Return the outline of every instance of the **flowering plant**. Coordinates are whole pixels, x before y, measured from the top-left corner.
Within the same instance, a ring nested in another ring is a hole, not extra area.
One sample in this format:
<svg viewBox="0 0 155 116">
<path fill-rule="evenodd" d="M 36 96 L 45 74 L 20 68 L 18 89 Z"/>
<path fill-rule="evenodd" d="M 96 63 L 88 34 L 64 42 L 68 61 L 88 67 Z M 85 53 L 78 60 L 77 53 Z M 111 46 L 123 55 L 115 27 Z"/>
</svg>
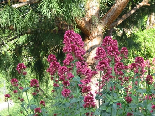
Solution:
<svg viewBox="0 0 155 116">
<path fill-rule="evenodd" d="M 49 66 L 47 70 L 51 77 L 51 81 L 53 82 L 53 87 L 51 90 L 51 95 L 47 95 L 41 88 L 37 79 L 26 80 L 25 77 L 27 73 L 25 72 L 26 66 L 22 63 L 17 64 L 17 71 L 24 77 L 20 81 L 15 78 L 11 79 L 11 83 L 14 89 L 13 92 L 16 97 L 17 94 L 21 104 L 21 112 L 26 115 L 45 116 L 57 116 L 67 116 L 71 115 L 80 116 L 86 115 L 87 116 L 116 116 L 120 115 L 125 116 L 131 116 L 133 115 L 138 116 L 147 115 L 151 115 L 155 114 L 155 90 L 154 77 L 150 74 L 146 75 L 146 70 L 147 66 L 146 63 L 142 57 L 136 57 L 134 63 L 128 64 L 126 63 L 128 55 L 128 51 L 126 47 L 123 47 L 119 52 L 118 47 L 118 43 L 109 36 L 105 37 L 101 46 L 97 48 L 95 57 L 96 61 L 96 71 L 91 70 L 88 66 L 84 59 L 85 50 L 83 48 L 84 44 L 80 35 L 71 30 L 67 30 L 64 36 L 64 46 L 63 51 L 66 55 L 62 67 L 56 58 L 55 55 L 51 54 L 48 57 Z M 95 84 L 96 87 L 95 90 L 91 84 L 96 74 L 100 76 Z M 27 95 L 28 91 L 32 94 L 33 98 L 29 99 Z M 25 93 L 27 97 L 27 101 L 22 98 L 23 93 Z M 11 97 L 6 94 L 5 97 Z M 44 95 L 41 95 L 41 91 L 42 91 Z"/>
</svg>

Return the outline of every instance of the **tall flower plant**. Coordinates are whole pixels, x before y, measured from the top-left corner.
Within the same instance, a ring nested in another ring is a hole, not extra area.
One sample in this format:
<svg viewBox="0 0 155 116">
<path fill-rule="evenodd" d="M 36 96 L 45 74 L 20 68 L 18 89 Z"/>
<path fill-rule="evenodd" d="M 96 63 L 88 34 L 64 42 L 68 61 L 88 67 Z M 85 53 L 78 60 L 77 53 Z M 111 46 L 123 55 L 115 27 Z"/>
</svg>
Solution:
<svg viewBox="0 0 155 116">
<path fill-rule="evenodd" d="M 63 45 L 64 43 L 63 51 L 66 56 L 64 60 L 62 65 L 58 62 L 56 56 L 52 54 L 48 55 L 47 61 L 50 64 L 46 71 L 49 73 L 51 82 L 53 86 L 51 89 L 51 94 L 46 95 L 46 93 L 42 90 L 40 86 L 40 82 L 36 79 L 27 80 L 26 75 L 27 77 L 26 67 L 23 63 L 19 63 L 16 69 L 23 79 L 18 80 L 15 78 L 11 79 L 12 92 L 4 96 L 8 99 L 13 96 L 16 96 L 17 100 L 21 106 L 19 110 L 23 115 L 34 116 L 78 116 L 120 116 L 153 116 L 155 113 L 155 88 L 154 78 L 155 74 L 147 73 L 146 70 L 148 67 L 152 69 L 148 61 L 147 62 L 141 57 L 136 57 L 133 63 L 127 65 L 128 55 L 128 51 L 126 47 L 124 47 L 119 51 L 118 46 L 117 40 L 113 40 L 111 36 L 106 36 L 103 40 L 103 42 L 100 47 L 97 48 L 95 57 L 96 61 L 96 71 L 91 70 L 88 66 L 84 59 L 85 51 L 83 48 L 84 44 L 80 35 L 76 33 L 72 30 L 65 31 Z M 99 74 L 97 85 L 91 85 L 91 78 Z M 94 86 L 97 86 L 96 92 L 92 92 Z M 30 93 L 32 97 L 30 99 L 27 93 Z M 154 59 L 152 63 L 154 63 Z"/>
</svg>

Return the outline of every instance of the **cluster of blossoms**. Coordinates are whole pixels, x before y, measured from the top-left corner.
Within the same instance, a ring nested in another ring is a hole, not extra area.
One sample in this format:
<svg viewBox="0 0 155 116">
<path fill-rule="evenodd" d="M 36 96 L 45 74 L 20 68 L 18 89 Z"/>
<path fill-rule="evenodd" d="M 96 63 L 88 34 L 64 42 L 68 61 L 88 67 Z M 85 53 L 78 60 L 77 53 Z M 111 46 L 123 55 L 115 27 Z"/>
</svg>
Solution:
<svg viewBox="0 0 155 116">
<path fill-rule="evenodd" d="M 153 103 L 151 107 L 152 108 L 151 112 L 153 112 L 154 109 L 155 111 L 155 105 Z"/>
<path fill-rule="evenodd" d="M 118 45 L 117 40 L 114 40 L 110 37 L 112 36 L 106 36 L 103 40 L 102 46 L 105 50 L 108 58 L 109 56 L 110 60 L 111 61 L 114 57 L 115 61 L 115 62 L 119 62 L 121 58 L 119 57 L 120 53 L 118 49 Z"/>
<path fill-rule="evenodd" d="M 135 72 L 133 73 L 138 73 L 142 75 L 146 72 L 145 67 L 145 63 L 143 58 L 141 57 L 136 57 L 135 59 L 135 63 L 131 63 L 133 64 L 129 65 L 129 68 L 133 71 Z"/>
<path fill-rule="evenodd" d="M 11 97 L 10 94 L 5 94 L 5 96 L 4 94 L 5 98 L 10 98 Z"/>
<path fill-rule="evenodd" d="M 12 78 L 11 81 L 12 86 L 18 86 L 18 80 L 16 78 Z"/>
<path fill-rule="evenodd" d="M 51 54 L 48 56 L 48 61 L 50 64 L 49 69 L 48 67 L 47 72 L 49 72 L 52 77 L 51 78 L 52 81 L 54 81 L 53 86 L 55 87 L 59 87 L 59 82 L 61 81 L 64 87 L 64 89 L 62 91 L 62 96 L 67 97 L 69 97 L 71 91 L 68 89 L 66 89 L 70 84 L 69 80 L 73 78 L 74 76 L 70 71 L 70 69 L 66 66 L 62 66 L 58 63 L 56 58 L 55 55 Z M 66 62 L 68 62 L 68 63 L 64 63 L 65 64 L 69 65 L 69 64 L 69 62 L 73 61 L 71 60 L 73 59 L 68 56 L 69 59 L 66 59 Z M 59 78 L 56 78 L 55 76 L 55 78 L 52 76 L 56 74 L 58 74 Z M 53 90 L 52 90 L 53 92 L 55 91 Z"/>
<path fill-rule="evenodd" d="M 83 55 L 85 54 L 85 50 L 83 49 L 84 45 L 84 43 L 80 35 L 71 30 L 67 30 L 64 35 L 64 39 L 63 43 L 64 43 L 63 51 L 66 55 L 66 57 L 63 62 L 63 65 L 65 66 L 60 66 L 57 62 L 56 57 L 53 55 L 49 55 L 48 58 L 48 62 L 50 62 L 50 66 L 47 71 L 48 72 L 52 75 L 54 75 L 56 71 L 59 77 L 60 78 L 56 79 L 52 76 L 51 78 L 54 82 L 53 86 L 55 87 L 59 87 L 59 81 L 61 81 L 63 85 L 63 89 L 61 92 L 62 96 L 67 97 L 69 97 L 71 92 L 70 88 L 69 90 L 70 82 L 70 80 L 75 76 L 72 74 L 72 70 L 75 73 L 73 70 L 74 66 L 73 61 L 77 61 L 75 63 L 76 69 L 76 73 L 81 76 L 84 77 L 81 81 L 82 84 L 78 84 L 81 88 L 82 94 L 83 92 L 86 96 L 85 97 L 84 103 L 85 101 L 84 107 L 86 108 L 88 105 L 89 103 L 90 107 L 95 107 L 95 103 L 91 101 L 93 101 L 93 96 L 90 96 L 91 86 L 90 88 L 89 84 L 91 80 L 91 77 L 95 75 L 97 71 L 93 71 L 89 69 L 87 65 L 84 61 Z M 55 62 L 55 65 L 53 65 L 53 62 Z M 91 98 L 92 100 L 90 101 L 89 99 Z M 53 92 L 55 91 L 53 90 L 52 90 Z"/>
<path fill-rule="evenodd" d="M 17 66 L 16 70 L 17 70 L 19 74 L 27 75 L 26 74 L 28 73 L 24 71 L 27 67 L 23 64 L 25 63 L 19 63 Z"/>
<path fill-rule="evenodd" d="M 39 81 L 36 79 L 31 79 L 30 83 L 30 87 L 39 87 Z"/>
<path fill-rule="evenodd" d="M 65 97 L 69 97 L 69 96 L 71 92 L 71 90 L 69 89 L 64 88 L 61 93 L 63 97 L 64 96 Z"/>
<path fill-rule="evenodd" d="M 83 49 L 84 45 L 84 41 L 83 43 L 81 36 L 73 31 L 74 30 L 69 30 L 65 32 L 64 37 L 64 38 L 63 42 L 65 46 L 63 48 L 63 52 L 68 54 L 69 53 L 73 54 L 75 57 L 76 58 L 79 60 L 83 60 L 85 58 L 81 57 L 85 54 L 85 50 Z"/>
<path fill-rule="evenodd" d="M 58 70 L 58 69 L 60 66 L 59 62 L 57 62 L 57 60 L 55 56 L 56 55 L 50 54 L 48 57 L 48 61 L 50 64 L 49 68 L 47 70 L 48 73 L 49 71 L 50 75 L 54 75 Z"/>
<path fill-rule="evenodd" d="M 153 83 L 153 77 L 151 75 L 147 75 L 146 79 L 146 83 L 150 85 Z"/>
<path fill-rule="evenodd" d="M 42 112 L 40 107 L 34 109 L 35 116 L 40 116 L 38 115 Z"/>
<path fill-rule="evenodd" d="M 41 105 L 45 106 L 45 101 L 41 100 L 40 102 L 40 106 Z"/>
<path fill-rule="evenodd" d="M 133 116 L 133 113 L 129 112 L 128 111 L 127 116 Z"/>
<path fill-rule="evenodd" d="M 128 51 L 126 47 L 123 47 L 120 51 L 119 53 L 117 40 L 113 40 L 111 37 L 112 36 L 106 36 L 103 40 L 103 42 L 100 48 L 99 46 L 96 51 L 96 56 L 94 57 L 97 61 L 98 59 L 98 63 L 96 67 L 97 70 L 102 72 L 102 81 L 100 85 L 100 89 L 101 88 L 105 85 L 105 81 L 106 82 L 111 78 L 113 78 L 112 73 L 112 69 L 111 64 L 113 65 L 114 63 L 114 70 L 116 75 L 124 75 L 123 70 L 127 69 L 128 67 L 124 65 L 121 61 L 121 59 L 126 58 L 127 58 L 128 54 Z"/>
<path fill-rule="evenodd" d="M 94 108 L 95 106 L 95 104 L 93 94 L 90 93 L 84 97 L 84 106 L 83 104 L 84 108 Z"/>
<path fill-rule="evenodd" d="M 132 100 L 131 96 L 126 96 L 125 99 L 127 103 L 131 103 L 132 101 Z"/>
</svg>

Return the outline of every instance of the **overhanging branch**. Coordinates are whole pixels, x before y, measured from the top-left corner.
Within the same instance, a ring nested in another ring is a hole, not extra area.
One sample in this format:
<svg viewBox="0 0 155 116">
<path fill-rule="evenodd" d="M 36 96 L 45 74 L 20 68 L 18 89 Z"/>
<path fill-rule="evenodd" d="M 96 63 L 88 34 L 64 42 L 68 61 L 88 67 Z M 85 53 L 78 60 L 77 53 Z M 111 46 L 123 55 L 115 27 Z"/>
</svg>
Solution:
<svg viewBox="0 0 155 116">
<path fill-rule="evenodd" d="M 111 24 L 108 28 L 110 29 L 114 27 L 119 25 L 120 24 L 127 18 L 137 11 L 137 10 L 143 6 L 150 6 L 150 4 L 148 4 L 148 0 L 144 0 L 136 6 L 126 14 L 125 14 L 120 18 L 116 21 Z"/>
<path fill-rule="evenodd" d="M 130 0 L 117 0 L 117 1 L 105 15 L 103 16 L 102 21 L 102 25 L 104 26 L 103 29 L 105 29 L 115 21 L 122 12 L 124 8 L 125 8 L 129 1 Z"/>
<path fill-rule="evenodd" d="M 18 8 L 26 5 L 38 3 L 42 0 L 29 0 L 26 2 L 18 3 L 11 6 L 14 8 Z"/>
<path fill-rule="evenodd" d="M 90 34 L 90 25 L 87 21 L 86 22 L 84 18 L 82 19 L 75 18 L 75 21 L 78 27 L 85 35 L 89 36 Z"/>
</svg>

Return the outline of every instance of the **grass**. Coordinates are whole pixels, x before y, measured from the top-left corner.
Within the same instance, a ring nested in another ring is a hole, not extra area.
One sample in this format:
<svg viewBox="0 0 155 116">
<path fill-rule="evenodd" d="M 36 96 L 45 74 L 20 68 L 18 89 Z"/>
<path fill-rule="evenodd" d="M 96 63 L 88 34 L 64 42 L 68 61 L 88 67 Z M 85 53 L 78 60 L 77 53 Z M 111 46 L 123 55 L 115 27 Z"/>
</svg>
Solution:
<svg viewBox="0 0 155 116">
<path fill-rule="evenodd" d="M 18 103 L 17 105 L 16 102 L 13 107 L 9 108 L 9 114 L 8 112 L 8 108 L 4 109 L 0 111 L 0 116 L 24 116 L 24 115 L 17 113 L 17 111 L 18 113 L 20 109 L 18 108 L 20 107 Z M 11 115 L 9 115 L 10 112 Z"/>
</svg>

